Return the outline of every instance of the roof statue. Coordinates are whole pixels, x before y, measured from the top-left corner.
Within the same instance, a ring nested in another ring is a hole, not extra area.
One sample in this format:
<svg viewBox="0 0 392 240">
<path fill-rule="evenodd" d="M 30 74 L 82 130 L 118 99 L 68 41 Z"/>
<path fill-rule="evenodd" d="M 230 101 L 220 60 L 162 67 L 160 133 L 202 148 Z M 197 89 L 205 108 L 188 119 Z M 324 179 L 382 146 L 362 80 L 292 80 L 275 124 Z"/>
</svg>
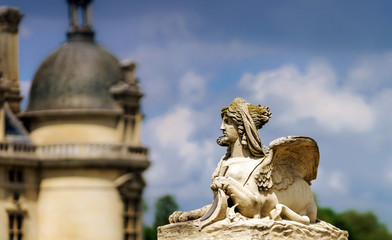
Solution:
<svg viewBox="0 0 392 240">
<path fill-rule="evenodd" d="M 299 233 L 309 231 L 313 237 L 325 237 L 325 231 L 319 231 L 322 227 L 335 236 L 325 239 L 347 239 L 347 232 L 342 231 L 331 225 L 317 219 L 317 207 L 310 186 L 312 180 L 316 179 L 319 162 L 319 150 L 316 141 L 309 137 L 299 136 L 291 136 L 279 138 L 271 142 L 268 147 L 263 145 L 257 130 L 267 123 L 272 116 L 269 107 L 249 104 L 242 98 L 235 98 L 229 107 L 224 107 L 221 112 L 222 124 L 220 128 L 224 134 L 216 140 L 220 146 L 227 147 L 227 152 L 221 159 L 216 169 L 212 175 L 211 189 L 214 195 L 213 203 L 202 208 L 186 212 L 176 211 L 168 218 L 171 224 L 161 227 L 158 232 L 158 239 L 173 239 L 177 238 L 186 239 L 231 239 L 239 237 L 246 239 L 262 239 L 268 229 L 273 232 L 269 239 L 308 239 Z M 290 227 L 288 232 L 286 228 L 288 223 Z M 286 238 L 282 235 L 283 231 Z"/>
</svg>

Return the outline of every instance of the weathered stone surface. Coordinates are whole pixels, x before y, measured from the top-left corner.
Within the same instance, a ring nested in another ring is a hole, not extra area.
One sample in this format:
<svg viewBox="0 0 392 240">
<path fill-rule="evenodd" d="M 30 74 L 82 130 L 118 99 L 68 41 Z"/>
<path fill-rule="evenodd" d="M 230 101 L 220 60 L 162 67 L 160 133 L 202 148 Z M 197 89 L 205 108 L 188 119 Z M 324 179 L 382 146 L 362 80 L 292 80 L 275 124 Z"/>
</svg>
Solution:
<svg viewBox="0 0 392 240">
<path fill-rule="evenodd" d="M 247 240 L 272 240 L 276 239 L 283 240 L 296 240 L 294 239 L 303 240 L 319 239 L 324 240 L 344 240 L 348 239 L 348 232 L 339 229 L 323 221 L 314 224 L 306 225 L 292 221 L 276 221 L 261 219 L 251 219 L 246 221 L 234 222 L 230 223 L 227 219 L 215 223 L 204 228 L 200 231 L 196 221 L 191 221 L 166 225 L 158 228 L 158 240 L 173 240 L 175 239 L 190 240 L 202 239 L 205 240 L 236 239 Z"/>
</svg>

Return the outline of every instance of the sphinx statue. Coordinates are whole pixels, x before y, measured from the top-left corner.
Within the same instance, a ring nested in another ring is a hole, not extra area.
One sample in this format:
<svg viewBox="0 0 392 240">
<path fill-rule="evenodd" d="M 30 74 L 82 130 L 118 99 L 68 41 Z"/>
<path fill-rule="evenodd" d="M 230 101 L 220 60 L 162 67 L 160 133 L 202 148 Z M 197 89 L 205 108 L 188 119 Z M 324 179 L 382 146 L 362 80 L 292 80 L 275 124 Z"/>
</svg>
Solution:
<svg viewBox="0 0 392 240">
<path fill-rule="evenodd" d="M 237 98 L 227 107 L 223 107 L 221 113 L 222 123 L 220 128 L 224 134 L 216 140 L 220 146 L 227 147 L 227 152 L 221 159 L 216 169 L 212 175 L 212 182 L 211 187 L 214 197 L 212 204 L 188 212 L 176 211 L 169 217 L 170 225 L 180 223 L 191 223 L 200 231 L 219 222 L 223 225 L 238 222 L 250 222 L 260 224 L 287 221 L 303 226 L 308 226 L 320 222 L 317 218 L 317 207 L 310 186 L 312 180 L 316 179 L 319 160 L 319 152 L 317 142 L 310 137 L 298 136 L 292 136 L 279 138 L 271 142 L 268 147 L 262 144 L 257 130 L 269 121 L 272 115 L 268 107 L 250 104 L 241 98 Z M 347 239 L 347 232 L 336 229 L 331 225 L 323 224 L 327 229 L 336 231 L 339 238 L 334 237 L 330 239 Z M 179 235 L 172 238 L 157 235 L 159 239 L 170 239 L 179 238 Z M 215 236 L 210 239 L 220 239 Z M 202 239 L 209 239 L 205 235 Z"/>
</svg>

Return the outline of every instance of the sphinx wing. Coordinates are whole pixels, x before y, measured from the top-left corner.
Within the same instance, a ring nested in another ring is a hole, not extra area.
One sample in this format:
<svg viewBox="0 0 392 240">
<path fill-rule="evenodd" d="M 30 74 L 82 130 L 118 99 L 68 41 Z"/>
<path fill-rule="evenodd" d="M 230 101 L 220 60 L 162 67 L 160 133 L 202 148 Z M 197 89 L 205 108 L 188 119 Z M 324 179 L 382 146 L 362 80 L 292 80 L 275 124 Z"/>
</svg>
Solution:
<svg viewBox="0 0 392 240">
<path fill-rule="evenodd" d="M 273 185 L 272 187 L 278 189 L 285 189 L 294 182 L 295 178 L 302 178 L 310 185 L 312 180 L 316 179 L 319 160 L 319 150 L 316 141 L 311 138 L 302 136 L 289 136 L 276 139 L 270 143 L 271 154 L 273 154 L 270 166 L 271 170 L 270 175 Z"/>
</svg>

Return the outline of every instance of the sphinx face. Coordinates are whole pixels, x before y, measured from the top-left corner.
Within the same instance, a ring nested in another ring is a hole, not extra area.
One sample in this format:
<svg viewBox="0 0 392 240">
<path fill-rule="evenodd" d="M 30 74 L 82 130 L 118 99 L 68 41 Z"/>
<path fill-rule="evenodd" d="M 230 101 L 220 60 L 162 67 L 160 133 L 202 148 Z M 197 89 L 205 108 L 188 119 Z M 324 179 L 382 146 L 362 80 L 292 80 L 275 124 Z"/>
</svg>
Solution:
<svg viewBox="0 0 392 240">
<path fill-rule="evenodd" d="M 223 132 L 223 138 L 222 143 L 224 143 L 219 145 L 229 145 L 237 140 L 239 136 L 238 134 L 238 130 L 236 124 L 230 117 L 224 116 L 222 120 L 222 123 L 220 128 Z"/>
</svg>

